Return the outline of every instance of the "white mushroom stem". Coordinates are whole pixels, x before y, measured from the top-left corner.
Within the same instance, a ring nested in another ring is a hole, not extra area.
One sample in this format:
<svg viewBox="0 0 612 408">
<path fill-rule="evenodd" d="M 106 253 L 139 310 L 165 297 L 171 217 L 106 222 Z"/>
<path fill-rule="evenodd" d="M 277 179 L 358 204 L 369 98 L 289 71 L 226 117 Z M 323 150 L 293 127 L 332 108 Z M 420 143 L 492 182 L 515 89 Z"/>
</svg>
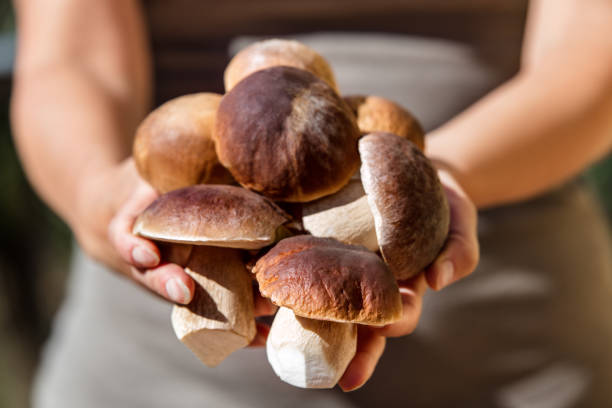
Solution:
<svg viewBox="0 0 612 408">
<path fill-rule="evenodd" d="M 205 365 L 213 367 L 217 365 L 233 352 L 249 344 L 256 334 L 253 305 L 252 280 L 241 259 L 240 252 L 234 249 L 201 246 L 194 247 L 185 270 L 197 282 L 193 301 L 187 306 L 176 305 L 172 312 L 172 325 L 177 336 Z"/>
<path fill-rule="evenodd" d="M 295 316 L 292 310 L 282 307 L 278 311 L 271 328 L 266 345 L 268 359 L 275 373 L 285 382 L 297 387 L 306 388 L 331 388 L 335 386 L 356 352 L 357 328 L 355 324 L 317 320 Z"/>
<path fill-rule="evenodd" d="M 303 204 L 303 224 L 305 229 L 315 236 L 320 237 L 331 237 L 348 244 L 362 245 L 372 251 L 378 251 L 378 245 L 374 217 L 371 211 L 369 202 L 359 178 L 350 179 L 348 184 L 336 193 L 312 202 Z"/>
</svg>

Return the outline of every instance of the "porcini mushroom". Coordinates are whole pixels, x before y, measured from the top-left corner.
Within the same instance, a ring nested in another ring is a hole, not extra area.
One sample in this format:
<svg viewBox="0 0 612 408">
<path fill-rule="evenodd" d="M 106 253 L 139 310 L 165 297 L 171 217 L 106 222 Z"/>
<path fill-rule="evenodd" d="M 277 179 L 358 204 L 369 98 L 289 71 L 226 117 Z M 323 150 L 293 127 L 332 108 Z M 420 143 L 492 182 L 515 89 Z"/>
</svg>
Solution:
<svg viewBox="0 0 612 408">
<path fill-rule="evenodd" d="M 159 241 L 197 245 L 203 245 L 247 249 L 258 249 L 274 243 L 278 235 L 285 233 L 283 225 L 289 221 L 289 216 L 273 202 L 248 190 L 236 186 L 224 185 L 197 185 L 165 193 L 145 209 L 136 220 L 133 230 L 136 234 Z"/>
<path fill-rule="evenodd" d="M 283 235 L 283 224 L 289 221 L 289 217 L 278 207 L 267 199 L 243 188 L 226 185 L 198 185 L 172 191 L 161 196 L 139 215 L 133 229 L 134 233 L 154 240 L 177 244 L 203 245 L 175 252 L 173 261 L 179 262 L 196 282 L 196 290 L 192 302 L 187 306 L 175 305 L 172 314 L 172 324 L 178 338 L 184 343 L 207 365 L 215 366 L 234 351 L 249 344 L 256 334 L 253 313 L 252 280 L 246 269 L 239 249 L 258 249 L 275 242 L 279 234 Z"/>
<path fill-rule="evenodd" d="M 336 91 L 338 90 L 334 75 L 327 61 L 313 49 L 297 41 L 281 39 L 271 39 L 257 42 L 245 48 L 233 57 L 224 73 L 224 80 L 226 92 L 230 91 L 239 81 L 256 71 L 275 66 L 290 66 L 310 72 L 324 81 Z"/>
<path fill-rule="evenodd" d="M 219 106 L 215 128 L 215 137 L 218 156 L 221 162 L 241 185 L 278 201 L 297 202 L 309 201 L 333 193 L 346 184 L 359 165 L 357 142 L 359 134 L 354 116 L 345 102 L 324 82 L 307 71 L 285 66 L 265 69 L 248 76 L 224 96 Z"/>
<path fill-rule="evenodd" d="M 401 316 L 402 306 L 398 287 L 392 274 L 379 257 L 362 247 L 344 244 L 332 239 L 301 235 L 282 240 L 257 262 L 253 269 L 262 295 L 281 307 L 274 320 L 267 342 L 268 359 L 275 372 L 282 380 L 295 386 L 307 388 L 331 388 L 336 384 L 356 352 L 356 324 L 383 325 L 397 321 Z"/>
<path fill-rule="evenodd" d="M 199 183 L 222 184 L 233 182 L 231 175 L 218 161 L 212 136 L 213 127 L 217 109 L 222 96 L 214 93 L 198 93 L 175 98 L 165 103 L 150 113 L 142 122 L 136 132 L 133 149 L 133 155 L 137 169 L 142 177 L 161 193 Z"/>
<path fill-rule="evenodd" d="M 377 132 L 360 138 L 359 145 L 361 159 L 360 180 L 353 179 L 347 186 L 333 195 L 303 205 L 303 224 L 305 229 L 313 235 L 331 237 L 347 243 L 363 245 L 373 251 L 380 250 L 390 269 L 399 280 L 407 279 L 417 274 L 433 261 L 445 242 L 449 226 L 449 208 L 436 172 L 431 163 L 412 142 L 391 133 Z"/>
<path fill-rule="evenodd" d="M 397 103 L 382 97 L 370 95 L 371 96 L 354 95 L 344 97 L 344 99 L 352 109 L 357 119 L 357 123 L 360 131 L 363 135 L 375 132 L 383 132 L 392 133 L 412 141 L 422 152 L 424 149 L 424 132 L 422 127 L 418 121 L 412 114 Z"/>
<path fill-rule="evenodd" d="M 361 178 L 374 219 L 379 247 L 385 261 L 397 279 L 402 280 L 415 276 L 434 260 L 444 244 L 449 230 L 450 213 L 447 200 L 436 171 L 432 164 L 414 144 L 407 140 L 390 133 L 377 132 L 362 137 L 359 142 L 359 150 L 362 162 L 361 171 Z"/>
</svg>

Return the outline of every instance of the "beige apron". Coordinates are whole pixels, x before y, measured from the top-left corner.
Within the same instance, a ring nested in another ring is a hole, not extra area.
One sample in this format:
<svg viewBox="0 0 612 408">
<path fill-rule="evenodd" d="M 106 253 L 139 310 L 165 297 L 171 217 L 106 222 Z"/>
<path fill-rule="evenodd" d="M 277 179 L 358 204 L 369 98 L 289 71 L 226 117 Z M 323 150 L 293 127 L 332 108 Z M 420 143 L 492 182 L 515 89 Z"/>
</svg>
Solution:
<svg viewBox="0 0 612 408">
<path fill-rule="evenodd" d="M 605 407 L 612 402 L 612 318 L 612 244 L 603 219 L 590 194 L 577 182 L 524 203 L 492 209 L 479 214 L 482 260 L 474 275 L 438 293 L 427 293 L 421 324 L 413 335 L 390 341 L 371 381 L 358 392 L 300 390 L 280 382 L 269 367 L 263 349 L 240 350 L 214 369 L 206 368 L 175 338 L 169 323 L 170 306 L 90 261 L 76 250 L 68 296 L 60 313 L 37 380 L 34 396 L 35 407 L 406 407 Z M 445 121 L 511 74 L 517 63 L 491 56 L 466 38 L 439 35 L 429 39 L 404 35 L 321 33 L 300 38 L 330 59 L 343 93 L 374 93 L 394 99 L 413 110 L 429 129 Z M 213 81 L 196 76 L 193 61 L 175 57 L 172 63 L 157 60 L 158 83 L 168 75 L 184 72 L 173 85 L 158 87 L 160 101 L 176 93 L 213 89 Z M 191 55 L 196 44 L 186 42 L 193 24 L 187 24 L 174 40 L 155 40 L 160 56 L 169 57 L 164 49 Z M 236 50 L 251 40 L 243 38 L 231 43 L 224 37 L 216 43 Z M 424 1 L 416 1 L 408 14 L 427 15 Z M 503 7 L 490 13 L 517 15 L 509 2 L 499 2 Z M 257 14 L 258 6 L 272 2 L 254 2 L 249 12 Z M 263 34 L 253 28 L 240 33 Z M 294 12 L 295 22 L 305 15 Z M 330 2 L 309 2 L 320 7 Z M 493 3 L 458 1 L 462 4 Z M 517 39 L 509 30 L 503 35 Z"/>
</svg>

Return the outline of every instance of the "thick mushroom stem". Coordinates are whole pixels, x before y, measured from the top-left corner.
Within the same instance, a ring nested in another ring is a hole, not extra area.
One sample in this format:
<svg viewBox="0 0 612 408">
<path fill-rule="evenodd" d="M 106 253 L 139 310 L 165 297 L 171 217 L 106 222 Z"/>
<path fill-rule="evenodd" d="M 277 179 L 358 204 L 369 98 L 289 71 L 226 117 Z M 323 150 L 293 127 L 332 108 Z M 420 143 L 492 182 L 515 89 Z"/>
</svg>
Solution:
<svg viewBox="0 0 612 408">
<path fill-rule="evenodd" d="M 337 383 L 356 352 L 357 330 L 356 324 L 317 320 L 296 316 L 291 309 L 281 307 L 278 311 L 271 328 L 266 345 L 268 359 L 274 371 L 283 381 L 295 386 L 305 388 L 333 388 Z"/>
<path fill-rule="evenodd" d="M 366 195 L 359 177 L 350 180 L 348 184 L 336 193 L 302 205 L 304 228 L 314 236 L 334 238 L 345 243 L 355 245 L 361 245 L 374 252 L 378 250 L 378 244 L 375 226 L 375 221 Z"/>
<path fill-rule="evenodd" d="M 240 251 L 228 248 L 198 246 L 193 249 L 185 270 L 196 281 L 196 289 L 192 302 L 186 306 L 176 305 L 172 312 L 172 325 L 177 336 L 205 365 L 213 367 L 217 365 L 233 352 L 249 344 L 256 334 L 253 305 L 252 280 L 242 261 Z"/>
</svg>

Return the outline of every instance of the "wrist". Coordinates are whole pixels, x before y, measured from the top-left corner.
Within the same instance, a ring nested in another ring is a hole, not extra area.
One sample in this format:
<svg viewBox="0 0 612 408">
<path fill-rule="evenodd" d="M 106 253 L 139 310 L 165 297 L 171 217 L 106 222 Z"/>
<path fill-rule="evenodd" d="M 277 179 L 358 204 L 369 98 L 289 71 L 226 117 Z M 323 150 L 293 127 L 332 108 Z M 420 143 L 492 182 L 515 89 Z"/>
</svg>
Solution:
<svg viewBox="0 0 612 408">
<path fill-rule="evenodd" d="M 439 178 L 444 186 L 450 187 L 478 206 L 478 189 L 470 182 L 475 180 L 470 175 L 469 169 L 458 159 L 457 155 L 452 153 L 452 147 L 446 146 L 440 135 L 433 133 L 427 141 L 425 153 L 428 158 L 437 170 Z"/>
<path fill-rule="evenodd" d="M 107 239 L 108 225 L 122 203 L 126 201 L 138 184 L 139 180 L 136 170 L 131 159 L 127 159 L 121 163 L 97 166 L 92 166 L 82 173 L 76 186 L 73 209 L 66 219 L 71 229 L 80 241 L 98 241 Z"/>
</svg>

